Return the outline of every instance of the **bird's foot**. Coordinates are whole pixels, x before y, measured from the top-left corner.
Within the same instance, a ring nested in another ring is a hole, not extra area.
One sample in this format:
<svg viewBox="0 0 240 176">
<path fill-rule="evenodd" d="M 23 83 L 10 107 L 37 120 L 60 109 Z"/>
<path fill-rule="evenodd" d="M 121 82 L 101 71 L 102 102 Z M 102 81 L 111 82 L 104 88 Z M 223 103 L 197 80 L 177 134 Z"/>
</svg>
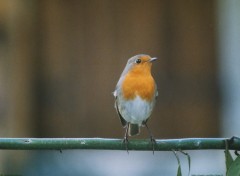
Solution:
<svg viewBox="0 0 240 176">
<path fill-rule="evenodd" d="M 154 156 L 155 146 L 156 144 L 157 146 L 157 143 L 155 139 L 154 140 L 153 136 L 150 136 L 150 141 L 152 145 L 152 149 L 153 153 Z"/>
<path fill-rule="evenodd" d="M 128 149 L 128 145 L 129 141 L 127 137 L 123 137 L 125 138 L 123 139 L 122 144 L 124 144 L 127 151 L 127 153 L 129 153 Z"/>
</svg>

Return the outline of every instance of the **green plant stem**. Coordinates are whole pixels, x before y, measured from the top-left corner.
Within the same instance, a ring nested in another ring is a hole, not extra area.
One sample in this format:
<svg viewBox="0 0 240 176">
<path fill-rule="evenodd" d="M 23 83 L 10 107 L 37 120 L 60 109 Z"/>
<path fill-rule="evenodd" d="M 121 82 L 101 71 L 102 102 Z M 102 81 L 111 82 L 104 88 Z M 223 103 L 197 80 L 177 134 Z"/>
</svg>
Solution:
<svg viewBox="0 0 240 176">
<path fill-rule="evenodd" d="M 122 139 L 97 138 L 0 138 L 0 149 L 13 150 L 53 150 L 76 149 L 85 149 L 108 150 L 126 150 L 125 146 L 122 142 Z M 156 142 L 155 151 L 190 150 L 203 150 L 207 149 L 224 150 L 226 147 L 226 139 L 228 142 L 228 150 L 240 150 L 240 138 L 234 138 L 234 140 L 231 138 L 185 138 L 183 139 L 160 139 L 162 140 L 157 139 Z M 128 150 L 143 150 L 148 151 L 146 150 L 152 151 L 152 146 L 149 140 L 134 139 L 130 139 L 128 145 Z"/>
</svg>

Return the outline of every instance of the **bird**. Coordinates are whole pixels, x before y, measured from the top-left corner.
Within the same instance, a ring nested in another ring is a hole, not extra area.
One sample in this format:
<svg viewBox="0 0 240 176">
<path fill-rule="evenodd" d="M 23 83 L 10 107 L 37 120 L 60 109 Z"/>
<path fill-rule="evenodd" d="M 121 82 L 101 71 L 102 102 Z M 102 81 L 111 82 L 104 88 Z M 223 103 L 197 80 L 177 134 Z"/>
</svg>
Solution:
<svg viewBox="0 0 240 176">
<path fill-rule="evenodd" d="M 122 126 L 126 129 L 123 141 L 128 152 L 128 137 L 138 135 L 140 132 L 140 127 L 145 126 L 148 130 L 154 153 L 154 146 L 156 142 L 147 124 L 149 118 L 152 112 L 155 105 L 158 94 L 157 86 L 155 81 L 151 73 L 152 62 L 158 59 L 155 57 L 151 57 L 146 54 L 138 54 L 128 59 L 127 63 L 122 73 L 114 91 L 113 94 L 115 98 L 115 108 L 120 119 Z"/>
</svg>

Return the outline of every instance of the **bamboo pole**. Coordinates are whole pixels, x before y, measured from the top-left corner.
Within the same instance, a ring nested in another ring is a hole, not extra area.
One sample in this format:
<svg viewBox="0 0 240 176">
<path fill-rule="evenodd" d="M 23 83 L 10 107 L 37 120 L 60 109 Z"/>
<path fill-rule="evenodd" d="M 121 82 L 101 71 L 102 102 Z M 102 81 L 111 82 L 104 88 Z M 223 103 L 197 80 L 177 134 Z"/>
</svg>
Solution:
<svg viewBox="0 0 240 176">
<path fill-rule="evenodd" d="M 9 150 L 54 150 L 77 149 L 85 149 L 108 150 L 126 150 L 125 144 L 123 144 L 122 139 L 97 138 L 0 138 L 0 149 Z M 194 138 L 172 139 L 157 139 L 155 146 L 155 151 L 160 151 L 183 150 L 204 150 L 208 149 L 223 150 L 226 148 L 226 142 L 227 142 L 229 150 L 240 150 L 240 139 L 236 137 L 231 138 Z M 133 139 L 134 140 L 129 140 L 128 146 L 128 150 L 138 150 L 143 151 L 152 150 L 152 145 L 150 140 Z"/>
</svg>

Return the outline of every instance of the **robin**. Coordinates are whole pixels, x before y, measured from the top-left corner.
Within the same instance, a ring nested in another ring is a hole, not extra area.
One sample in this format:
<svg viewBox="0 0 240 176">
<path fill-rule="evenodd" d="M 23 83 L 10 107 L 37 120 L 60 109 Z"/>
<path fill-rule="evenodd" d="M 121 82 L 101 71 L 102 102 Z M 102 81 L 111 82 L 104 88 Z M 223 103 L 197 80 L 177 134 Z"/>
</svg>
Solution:
<svg viewBox="0 0 240 176">
<path fill-rule="evenodd" d="M 154 148 L 155 140 L 152 135 L 150 130 L 147 125 L 148 118 L 149 118 L 154 107 L 158 93 L 156 84 L 151 74 L 151 70 L 152 62 L 158 58 L 153 58 L 148 55 L 143 54 L 139 54 L 130 58 L 127 63 L 123 71 L 117 84 L 114 92 L 115 102 L 115 107 L 116 109 L 123 127 L 127 129 L 126 130 L 123 142 L 125 143 L 127 151 L 128 140 L 128 136 L 132 136 L 140 134 L 140 126 L 146 126 L 152 143 L 153 150 L 154 152 Z"/>
</svg>

